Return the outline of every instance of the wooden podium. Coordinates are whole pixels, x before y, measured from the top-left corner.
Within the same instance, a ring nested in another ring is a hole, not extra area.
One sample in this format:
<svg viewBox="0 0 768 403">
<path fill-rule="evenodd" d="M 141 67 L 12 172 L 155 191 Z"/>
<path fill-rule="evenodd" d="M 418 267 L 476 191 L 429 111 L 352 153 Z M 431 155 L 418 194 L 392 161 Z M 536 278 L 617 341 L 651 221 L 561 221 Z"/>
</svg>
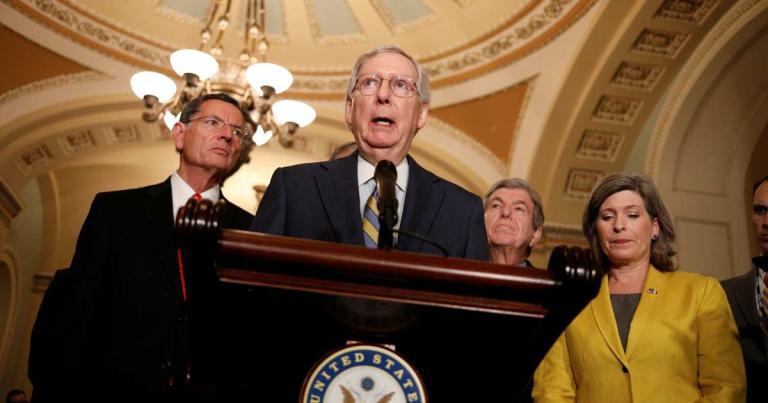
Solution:
<svg viewBox="0 0 768 403">
<path fill-rule="evenodd" d="M 560 247 L 553 251 L 547 270 L 506 266 L 484 262 L 354 246 L 231 230 L 221 230 L 222 204 L 190 201 L 177 215 L 177 234 L 184 258 L 190 317 L 190 382 L 199 382 L 216 400 L 286 402 L 297 402 L 306 375 L 329 351 L 355 341 L 392 347 L 421 375 L 429 402 L 484 402 L 529 400 L 529 380 L 541 359 L 567 325 L 597 293 L 601 279 L 586 249 Z"/>
</svg>

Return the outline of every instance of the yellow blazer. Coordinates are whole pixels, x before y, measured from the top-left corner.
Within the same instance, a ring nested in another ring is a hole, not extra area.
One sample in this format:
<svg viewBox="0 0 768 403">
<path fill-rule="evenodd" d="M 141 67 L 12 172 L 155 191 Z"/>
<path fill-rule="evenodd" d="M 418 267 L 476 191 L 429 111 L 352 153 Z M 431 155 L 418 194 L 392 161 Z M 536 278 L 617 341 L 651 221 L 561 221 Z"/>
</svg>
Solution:
<svg viewBox="0 0 768 403">
<path fill-rule="evenodd" d="M 718 281 L 713 278 L 686 272 L 661 272 L 650 266 L 640 300 L 631 322 L 626 351 L 622 346 L 609 294 L 607 276 L 603 278 L 599 294 L 569 325 L 539 365 L 534 377 L 533 397 L 535 402 L 675 402 L 745 402 L 745 371 L 736 328 L 725 294 Z"/>
</svg>

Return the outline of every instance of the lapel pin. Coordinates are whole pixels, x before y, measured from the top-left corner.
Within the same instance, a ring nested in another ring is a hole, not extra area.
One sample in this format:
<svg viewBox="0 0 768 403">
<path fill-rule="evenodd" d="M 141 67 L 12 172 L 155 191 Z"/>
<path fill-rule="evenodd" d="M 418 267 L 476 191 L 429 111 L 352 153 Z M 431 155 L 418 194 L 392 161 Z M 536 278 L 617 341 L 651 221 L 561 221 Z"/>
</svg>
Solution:
<svg viewBox="0 0 768 403">
<path fill-rule="evenodd" d="M 657 295 L 658 293 L 656 289 L 654 288 L 649 288 L 648 290 L 647 288 L 647 293 L 653 295 Z"/>
</svg>

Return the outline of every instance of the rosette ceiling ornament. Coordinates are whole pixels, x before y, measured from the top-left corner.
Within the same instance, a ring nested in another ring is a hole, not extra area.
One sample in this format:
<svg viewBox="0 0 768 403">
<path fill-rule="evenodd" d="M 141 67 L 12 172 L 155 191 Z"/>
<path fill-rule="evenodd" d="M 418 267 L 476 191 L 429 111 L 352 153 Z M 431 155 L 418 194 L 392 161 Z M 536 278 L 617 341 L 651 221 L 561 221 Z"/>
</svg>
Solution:
<svg viewBox="0 0 768 403">
<path fill-rule="evenodd" d="M 174 80 L 160 73 L 149 71 L 144 71 L 134 74 L 130 81 L 133 92 L 143 100 L 147 109 L 142 116 L 145 121 L 154 122 L 161 119 L 169 129 L 173 126 L 187 102 L 201 95 L 221 92 L 229 94 L 239 101 L 248 121 L 252 142 L 258 146 L 266 144 L 274 135 L 284 147 L 291 147 L 297 128 L 309 125 L 316 117 L 315 109 L 305 103 L 293 100 L 275 100 L 275 95 L 286 91 L 294 81 L 291 72 L 280 65 L 266 62 L 266 56 L 269 46 L 265 30 L 265 19 L 264 0 L 248 0 L 246 5 L 244 43 L 237 62 L 219 61 L 223 52 L 222 38 L 230 25 L 231 0 L 215 0 L 206 26 L 201 32 L 199 49 L 180 49 L 170 54 L 170 64 L 174 71 L 184 79 L 184 85 L 178 89 Z"/>
</svg>

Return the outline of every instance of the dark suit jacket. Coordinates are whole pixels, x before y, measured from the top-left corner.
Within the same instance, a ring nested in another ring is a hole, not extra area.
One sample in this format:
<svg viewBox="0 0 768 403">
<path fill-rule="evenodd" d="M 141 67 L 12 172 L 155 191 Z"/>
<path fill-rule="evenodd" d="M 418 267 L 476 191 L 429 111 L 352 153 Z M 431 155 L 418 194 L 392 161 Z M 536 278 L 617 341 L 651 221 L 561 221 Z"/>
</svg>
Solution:
<svg viewBox="0 0 768 403">
<path fill-rule="evenodd" d="M 755 292 L 755 278 L 753 270 L 743 275 L 722 281 L 722 285 L 726 293 L 734 318 L 739 330 L 741 347 L 744 359 L 747 375 L 747 402 L 768 402 L 768 359 L 761 329 L 756 305 Z"/>
<path fill-rule="evenodd" d="M 141 188 L 96 194 L 80 233 L 65 288 L 57 290 L 56 299 L 55 314 L 40 312 L 34 327 L 46 329 L 50 335 L 32 339 L 29 373 L 35 389 L 35 401 L 60 400 L 70 391 L 77 401 L 90 394 L 109 393 L 107 400 L 128 400 L 154 401 L 167 400 L 169 378 L 179 365 L 186 349 L 183 325 L 186 314 L 182 298 L 172 211 L 170 178 L 161 183 Z M 247 229 L 253 215 L 228 202 L 224 214 L 224 228 Z"/>
<path fill-rule="evenodd" d="M 357 152 L 351 156 L 338 160 L 280 168 L 275 171 L 255 217 L 251 230 L 266 233 L 364 246 L 357 179 Z M 422 235 L 446 248 L 450 256 L 488 261 L 488 250 L 481 198 L 448 181 L 442 179 L 418 165 L 412 158 L 408 157 L 409 177 L 400 229 Z M 395 249 L 441 255 L 439 249 L 429 243 L 400 233 Z"/>
</svg>

